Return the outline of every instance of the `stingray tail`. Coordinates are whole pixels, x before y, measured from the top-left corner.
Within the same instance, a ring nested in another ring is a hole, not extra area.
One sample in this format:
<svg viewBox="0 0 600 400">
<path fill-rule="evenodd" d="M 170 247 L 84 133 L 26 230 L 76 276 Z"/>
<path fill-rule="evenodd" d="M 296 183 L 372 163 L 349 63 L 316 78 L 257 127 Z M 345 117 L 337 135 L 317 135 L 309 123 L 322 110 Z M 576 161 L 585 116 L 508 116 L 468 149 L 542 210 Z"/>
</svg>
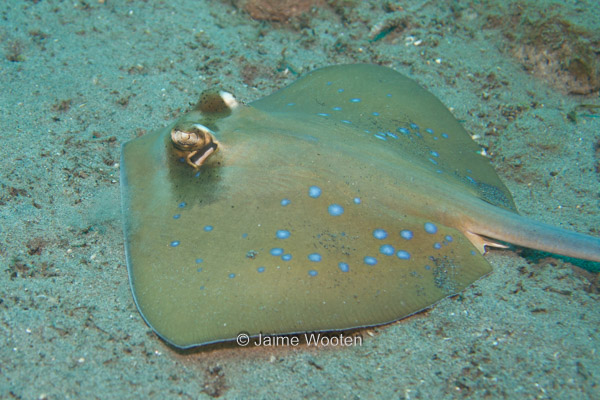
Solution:
<svg viewBox="0 0 600 400">
<path fill-rule="evenodd" d="M 499 247 L 507 247 L 497 241 L 506 242 L 525 247 L 571 257 L 600 262 L 600 238 L 567 230 L 536 221 L 512 212 L 491 206 L 487 206 L 484 214 L 474 220 L 470 221 L 466 234 L 473 244 L 481 250 L 486 246 Z"/>
</svg>

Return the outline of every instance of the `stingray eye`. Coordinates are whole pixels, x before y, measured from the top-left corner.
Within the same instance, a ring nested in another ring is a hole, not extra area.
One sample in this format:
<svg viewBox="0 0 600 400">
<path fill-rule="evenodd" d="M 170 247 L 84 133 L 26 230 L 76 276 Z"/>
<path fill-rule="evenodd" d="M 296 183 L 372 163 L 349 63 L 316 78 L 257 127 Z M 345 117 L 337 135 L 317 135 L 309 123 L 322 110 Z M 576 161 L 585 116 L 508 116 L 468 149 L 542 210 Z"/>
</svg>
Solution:
<svg viewBox="0 0 600 400">
<path fill-rule="evenodd" d="M 171 132 L 171 139 L 175 147 L 181 150 L 188 151 L 199 150 L 214 142 L 211 130 L 204 126 L 199 124 L 192 124 L 194 125 L 182 126 L 175 126 Z"/>
</svg>

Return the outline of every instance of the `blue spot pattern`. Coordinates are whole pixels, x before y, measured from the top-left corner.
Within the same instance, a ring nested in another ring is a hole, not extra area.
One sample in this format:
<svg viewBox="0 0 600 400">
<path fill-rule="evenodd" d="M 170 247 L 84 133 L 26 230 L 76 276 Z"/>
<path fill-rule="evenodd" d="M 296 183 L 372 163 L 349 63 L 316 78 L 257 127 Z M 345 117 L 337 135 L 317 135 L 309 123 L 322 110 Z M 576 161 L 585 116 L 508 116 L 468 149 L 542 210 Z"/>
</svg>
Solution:
<svg viewBox="0 0 600 400">
<path fill-rule="evenodd" d="M 433 141 L 438 140 L 438 136 L 434 136 L 434 130 L 430 128 L 420 127 L 417 123 L 405 121 L 400 127 L 396 126 L 384 126 L 379 118 L 375 119 L 368 116 L 379 117 L 381 110 L 386 117 L 390 111 L 385 109 L 376 111 L 368 110 L 362 110 L 358 108 L 352 108 L 352 110 L 359 110 L 360 114 L 354 122 L 363 121 L 367 121 L 372 125 L 371 130 L 365 128 L 364 131 L 370 137 L 379 140 L 381 146 L 389 145 L 393 146 L 394 140 L 401 144 L 403 140 L 409 140 L 415 142 L 421 139 L 422 143 L 419 148 L 424 161 L 426 159 L 434 165 L 438 165 L 438 159 L 440 159 L 440 154 L 429 146 Z M 397 236 L 390 238 L 386 230 L 379 228 L 372 232 L 373 237 L 378 240 L 388 239 L 390 244 L 383 244 L 379 246 L 379 254 L 384 255 L 377 258 L 372 256 L 358 255 L 363 258 L 364 264 L 368 266 L 375 266 L 380 262 L 387 266 L 390 259 L 383 256 L 391 256 L 396 255 L 399 260 L 411 260 L 411 254 L 405 250 L 397 250 L 398 247 L 402 247 Z M 360 97 L 356 97 L 348 98 L 349 93 L 340 96 L 340 104 L 329 109 L 335 112 L 341 112 L 345 109 L 348 114 L 351 106 L 343 102 L 358 103 L 367 103 Z M 327 205 L 327 211 L 330 216 L 337 217 L 344 215 L 345 211 L 343 205 L 348 200 L 334 199 L 341 202 L 341 204 L 335 203 Z M 274 247 L 269 252 L 272 256 L 280 257 L 282 261 L 288 261 L 292 260 L 292 254 L 288 253 L 284 255 L 284 248 Z M 441 242 L 430 243 L 434 249 L 440 249 L 453 241 L 453 237 L 447 234 Z M 309 197 L 316 199 L 321 197 L 323 190 L 318 186 L 311 186 L 308 191 Z M 292 237 L 291 232 L 286 229 L 276 230 L 276 239 L 284 240 Z M 405 229 L 400 231 L 400 238 L 408 241 L 413 239 L 415 235 L 412 230 Z M 433 222 L 428 222 L 424 224 L 425 233 L 434 234 L 438 232 L 438 228 Z M 317 266 L 323 259 L 322 255 L 318 253 L 310 253 L 307 258 Z M 349 272 L 350 268 L 349 264 L 338 259 L 336 262 L 340 272 Z M 291 204 L 291 199 L 297 201 L 294 197 L 280 199 L 280 206 L 285 207 Z M 335 114 L 338 118 L 346 114 L 338 113 L 339 114 L 324 112 L 316 114 L 323 117 L 330 117 Z M 357 197 L 351 198 L 353 203 L 357 205 L 362 203 L 361 198 Z M 449 139 L 449 135 L 445 132 L 438 133 L 436 134 L 443 139 Z M 307 273 L 311 276 L 317 276 L 318 273 L 316 269 L 312 269 Z M 266 266 L 261 266 L 255 269 L 259 274 L 266 270 Z M 466 174 L 466 179 L 475 185 L 478 182 Z M 342 119 L 337 119 L 340 122 L 352 125 L 353 121 Z M 213 226 L 208 225 L 203 228 L 207 233 L 213 230 Z M 171 246 L 175 247 L 179 246 L 180 242 L 176 240 L 171 242 Z M 338 93 L 344 93 L 344 88 L 331 88 L 330 90 L 337 90 Z M 417 234 L 420 240 L 426 236 L 417 229 Z M 186 202 L 182 202 L 177 205 L 180 209 L 186 207 Z M 326 195 L 329 196 L 331 191 L 328 187 L 322 186 L 326 191 Z M 172 218 L 176 220 L 181 218 L 182 214 L 175 214 Z M 346 206 L 350 214 L 356 210 L 350 206 Z M 355 238 L 360 237 L 364 238 L 364 235 L 355 236 L 355 232 L 348 235 Z M 370 254 L 375 255 L 377 248 L 369 250 Z M 343 232 L 334 234 L 343 237 L 347 235 Z M 290 107 L 296 105 L 296 103 L 288 103 L 284 105 Z M 432 268 L 428 265 L 420 265 L 427 270 Z M 286 268 L 292 268 L 297 264 L 291 263 Z M 363 131 L 363 126 L 358 126 L 359 129 L 358 134 Z M 249 234 L 243 233 L 241 238 L 247 238 Z M 231 272 L 228 277 L 232 278 L 237 275 Z M 197 264 L 204 261 L 201 259 L 196 259 Z M 387 129 L 392 129 L 399 134 L 385 130 Z M 334 82 L 327 82 L 328 86 L 332 86 Z M 253 239 L 258 236 L 252 231 Z M 331 267 L 323 264 L 323 268 L 329 268 Z M 392 97 L 392 94 L 388 93 L 386 97 Z M 443 173 L 440 169 L 436 169 L 438 173 Z M 396 260 L 394 264 L 398 265 L 400 261 Z M 296 239 L 296 232 L 291 241 Z M 303 254 L 300 258 L 306 256 L 306 253 Z M 198 268 L 199 272 L 203 268 Z M 195 175 L 198 177 L 200 172 Z M 318 202 L 315 202 L 319 208 Z M 473 251 L 472 254 L 478 254 Z M 445 160 L 442 156 L 441 160 Z M 299 255 L 294 252 L 297 257 Z"/>
</svg>

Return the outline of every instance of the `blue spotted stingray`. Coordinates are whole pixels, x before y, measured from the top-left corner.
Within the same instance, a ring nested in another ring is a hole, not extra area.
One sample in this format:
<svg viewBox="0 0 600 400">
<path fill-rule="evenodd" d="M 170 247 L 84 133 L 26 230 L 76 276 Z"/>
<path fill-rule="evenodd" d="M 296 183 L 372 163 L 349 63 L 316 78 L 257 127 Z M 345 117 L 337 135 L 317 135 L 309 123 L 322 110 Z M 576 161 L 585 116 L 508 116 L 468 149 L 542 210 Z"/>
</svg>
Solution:
<svg viewBox="0 0 600 400">
<path fill-rule="evenodd" d="M 165 341 L 180 348 L 231 340 L 243 331 L 250 336 L 340 330 L 382 324 L 404 318 L 464 289 L 492 269 L 483 255 L 486 246 L 503 246 L 505 242 L 579 258 L 600 261 L 600 239 L 560 229 L 518 215 L 510 194 L 476 144 L 441 102 L 413 81 L 388 68 L 370 65 L 342 65 L 315 70 L 286 88 L 246 106 L 238 104 L 228 93 L 206 92 L 196 107 L 170 126 L 124 144 L 122 154 L 122 191 L 128 272 L 135 301 L 146 322 Z"/>
</svg>

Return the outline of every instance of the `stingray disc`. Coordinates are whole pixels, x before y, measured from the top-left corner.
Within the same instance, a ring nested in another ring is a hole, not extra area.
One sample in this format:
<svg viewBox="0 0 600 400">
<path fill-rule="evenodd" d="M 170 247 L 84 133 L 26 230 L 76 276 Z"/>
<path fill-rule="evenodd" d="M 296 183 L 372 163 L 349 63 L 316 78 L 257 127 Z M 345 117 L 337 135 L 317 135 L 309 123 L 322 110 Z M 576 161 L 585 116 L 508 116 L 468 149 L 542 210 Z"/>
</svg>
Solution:
<svg viewBox="0 0 600 400">
<path fill-rule="evenodd" d="M 180 348 L 235 339 L 238 334 L 279 334 L 344 329 L 381 324 L 403 318 L 458 292 L 490 271 L 490 266 L 463 233 L 462 222 L 472 202 L 485 202 L 508 210 L 515 209 L 510 194 L 464 129 L 436 98 L 409 79 L 388 68 L 369 65 L 346 65 L 319 69 L 277 93 L 246 106 L 239 106 L 226 113 L 217 101 L 217 114 L 211 113 L 212 107 L 199 105 L 173 125 L 124 144 L 122 155 L 122 189 L 128 271 L 136 304 L 147 323 L 166 341 Z M 218 148 L 195 169 L 170 142 L 172 128 L 196 123 L 207 129 Z"/>
</svg>

